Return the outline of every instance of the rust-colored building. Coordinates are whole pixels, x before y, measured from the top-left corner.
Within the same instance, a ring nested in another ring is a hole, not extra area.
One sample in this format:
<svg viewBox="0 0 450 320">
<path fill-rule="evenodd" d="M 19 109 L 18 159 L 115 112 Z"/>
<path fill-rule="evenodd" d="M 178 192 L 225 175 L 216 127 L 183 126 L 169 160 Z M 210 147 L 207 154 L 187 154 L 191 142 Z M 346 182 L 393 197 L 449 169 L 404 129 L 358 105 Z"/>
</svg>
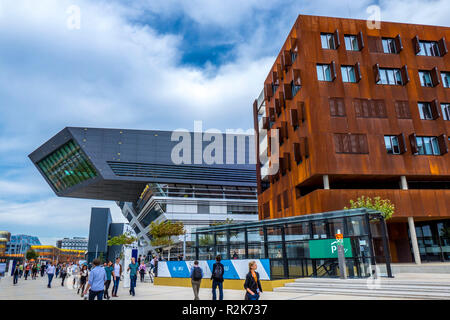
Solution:
<svg viewBox="0 0 450 320">
<path fill-rule="evenodd" d="M 258 137 L 257 152 L 259 161 L 257 167 L 259 214 L 262 220 L 341 209 L 360 196 L 379 197 L 392 200 L 396 208 L 394 216 L 388 222 L 392 262 L 449 261 L 450 257 L 450 156 L 448 152 L 450 128 L 450 58 L 449 50 L 450 28 L 443 27 L 381 22 L 380 29 L 370 29 L 367 21 L 348 19 L 299 15 L 265 81 L 263 90 L 253 106 L 255 127 Z M 268 142 L 275 135 L 269 129 L 278 129 L 279 150 L 278 157 Z M 279 158 L 279 168 L 274 175 L 268 169 L 270 158 L 273 164 Z"/>
</svg>

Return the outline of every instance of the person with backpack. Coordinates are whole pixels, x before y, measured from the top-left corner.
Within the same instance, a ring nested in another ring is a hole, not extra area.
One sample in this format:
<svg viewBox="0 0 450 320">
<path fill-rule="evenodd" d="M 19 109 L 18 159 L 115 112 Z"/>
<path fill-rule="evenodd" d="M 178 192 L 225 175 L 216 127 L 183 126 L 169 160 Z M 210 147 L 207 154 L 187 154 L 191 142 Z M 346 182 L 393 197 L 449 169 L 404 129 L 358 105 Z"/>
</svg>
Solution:
<svg viewBox="0 0 450 320">
<path fill-rule="evenodd" d="M 198 296 L 202 278 L 203 278 L 203 271 L 201 267 L 199 267 L 199 262 L 195 259 L 193 268 L 191 270 L 191 274 L 190 274 L 192 286 L 194 293 L 194 300 L 199 300 L 199 296 Z"/>
<path fill-rule="evenodd" d="M 256 261 L 253 261 L 249 262 L 249 271 L 246 277 L 245 283 L 244 284 L 244 288 L 246 291 L 245 300 L 259 300 L 260 294 L 261 292 L 262 294 L 262 287 L 260 281 L 260 277 L 258 272 L 256 272 L 257 266 Z"/>
<path fill-rule="evenodd" d="M 212 284 L 212 288 L 213 300 L 217 300 L 216 295 L 216 289 L 218 286 L 219 290 L 219 300 L 223 300 L 223 285 L 224 277 L 223 279 L 224 271 L 224 267 L 222 263 L 219 261 L 221 261 L 221 257 L 219 254 L 216 258 L 216 263 L 213 264 L 212 277 L 211 275 Z"/>
</svg>

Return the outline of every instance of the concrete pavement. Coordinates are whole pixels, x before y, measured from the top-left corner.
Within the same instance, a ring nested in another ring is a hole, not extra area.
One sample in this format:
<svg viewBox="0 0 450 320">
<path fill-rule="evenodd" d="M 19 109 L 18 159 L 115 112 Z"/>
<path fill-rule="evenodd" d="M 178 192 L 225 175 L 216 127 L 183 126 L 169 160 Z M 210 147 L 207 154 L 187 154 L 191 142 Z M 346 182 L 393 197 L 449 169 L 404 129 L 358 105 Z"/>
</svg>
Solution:
<svg viewBox="0 0 450 320">
<path fill-rule="evenodd" d="M 16 286 L 13 285 L 12 277 L 8 277 L 0 279 L 0 300 L 83 300 L 80 296 L 76 294 L 76 290 L 66 286 L 62 287 L 60 278 L 53 279 L 52 288 L 47 288 L 47 277 L 41 278 L 39 277 L 35 280 L 21 278 Z M 111 300 L 193 300 L 193 295 L 192 288 L 167 286 L 155 286 L 148 282 L 141 283 L 138 279 L 135 297 L 130 296 L 127 288 L 123 288 L 121 283 L 118 293 L 119 298 L 111 298 Z M 390 298 L 380 298 L 357 296 L 300 293 L 278 292 L 264 292 L 261 297 L 261 300 L 382 300 Z M 224 290 L 224 300 L 244 300 L 244 290 Z M 201 300 L 212 300 L 212 295 L 211 290 L 202 288 L 199 295 Z"/>
</svg>

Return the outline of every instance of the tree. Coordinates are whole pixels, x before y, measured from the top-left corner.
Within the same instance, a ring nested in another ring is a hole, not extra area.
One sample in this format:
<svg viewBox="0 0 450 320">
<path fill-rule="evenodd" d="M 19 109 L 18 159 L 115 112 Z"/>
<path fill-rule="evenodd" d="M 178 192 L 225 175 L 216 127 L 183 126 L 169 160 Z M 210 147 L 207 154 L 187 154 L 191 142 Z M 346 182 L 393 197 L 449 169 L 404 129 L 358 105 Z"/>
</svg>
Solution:
<svg viewBox="0 0 450 320">
<path fill-rule="evenodd" d="M 27 260 L 31 260 L 32 259 L 36 260 L 38 257 L 38 255 L 36 251 L 30 248 L 30 249 L 27 250 L 25 256 Z"/>
<path fill-rule="evenodd" d="M 362 208 L 366 208 L 375 210 L 381 212 L 385 220 L 390 219 L 395 212 L 395 206 L 387 199 L 382 199 L 379 197 L 374 197 L 373 199 L 369 197 L 361 196 L 363 197 L 358 197 L 356 201 L 350 199 L 350 208 L 344 207 L 344 210 L 351 209 Z"/>
<path fill-rule="evenodd" d="M 168 247 L 169 253 L 170 258 L 170 251 L 171 247 L 174 243 L 172 237 L 177 236 L 184 235 L 185 233 L 184 226 L 182 222 L 173 222 L 168 220 L 159 223 L 153 222 L 151 224 L 149 230 L 151 237 L 151 245 L 155 247 Z"/>
<path fill-rule="evenodd" d="M 137 238 L 132 236 L 128 233 L 125 233 L 111 238 L 107 241 L 107 245 L 110 246 L 118 245 L 123 246 L 119 257 L 121 259 L 123 259 L 123 248 L 132 245 L 136 240 L 137 242 Z"/>
</svg>

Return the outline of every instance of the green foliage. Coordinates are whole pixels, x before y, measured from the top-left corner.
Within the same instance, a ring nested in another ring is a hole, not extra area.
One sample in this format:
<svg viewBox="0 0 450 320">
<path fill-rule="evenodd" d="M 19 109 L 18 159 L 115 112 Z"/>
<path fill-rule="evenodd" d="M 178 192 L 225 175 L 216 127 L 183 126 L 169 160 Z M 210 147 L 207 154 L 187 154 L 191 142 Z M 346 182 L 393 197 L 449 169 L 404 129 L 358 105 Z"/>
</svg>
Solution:
<svg viewBox="0 0 450 320">
<path fill-rule="evenodd" d="M 382 199 L 379 197 L 374 197 L 373 199 L 369 197 L 361 196 L 363 197 L 358 197 L 356 201 L 350 199 L 350 208 L 344 206 L 344 210 L 351 209 L 362 208 L 366 208 L 375 210 L 381 212 L 383 216 L 386 220 L 390 219 L 395 212 L 395 206 L 387 199 Z"/>
<path fill-rule="evenodd" d="M 199 245 L 202 246 L 210 246 L 214 244 L 214 238 L 212 234 L 204 234 L 199 236 Z"/>
<path fill-rule="evenodd" d="M 38 255 L 36 251 L 30 248 L 26 251 L 26 255 L 25 256 L 27 260 L 35 259 L 35 261 L 38 257 Z"/>
<path fill-rule="evenodd" d="M 149 232 L 152 238 L 151 245 L 155 247 L 166 246 L 170 246 L 174 243 L 171 237 L 176 236 L 184 235 L 185 233 L 184 226 L 182 222 L 173 222 L 168 220 L 160 223 L 152 222 L 149 229 Z"/>
<path fill-rule="evenodd" d="M 233 224 L 234 223 L 233 219 L 228 218 L 224 221 L 218 222 L 211 224 L 211 226 L 217 226 L 229 224 Z"/>
<path fill-rule="evenodd" d="M 118 236 L 116 236 L 108 240 L 107 245 L 110 246 L 119 245 L 128 246 L 132 244 L 136 241 L 137 241 L 137 238 L 129 235 L 130 234 L 122 234 Z"/>
</svg>

